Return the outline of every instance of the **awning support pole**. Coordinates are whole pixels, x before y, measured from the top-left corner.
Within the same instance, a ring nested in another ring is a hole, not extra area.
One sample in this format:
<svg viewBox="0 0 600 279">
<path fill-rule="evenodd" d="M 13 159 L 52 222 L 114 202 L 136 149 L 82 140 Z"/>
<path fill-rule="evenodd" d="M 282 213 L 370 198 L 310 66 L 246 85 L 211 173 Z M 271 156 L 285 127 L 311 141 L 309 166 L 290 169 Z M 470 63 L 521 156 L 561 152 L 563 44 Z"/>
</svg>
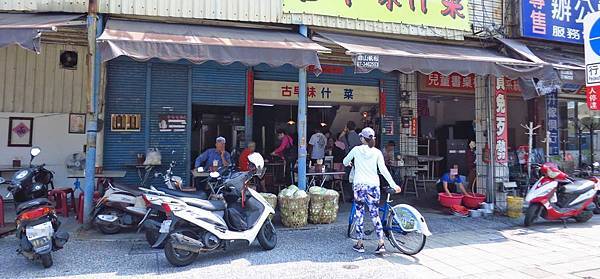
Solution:
<svg viewBox="0 0 600 279">
<path fill-rule="evenodd" d="M 298 178 L 297 185 L 300 189 L 305 190 L 307 185 L 306 176 L 306 171 L 307 163 L 306 165 L 307 153 L 306 139 L 307 129 L 306 125 L 307 113 L 307 75 L 306 68 L 299 68 L 299 85 L 298 108 L 298 117 L 297 121 L 298 137 Z M 299 25 L 299 33 L 308 38 L 308 28 L 304 25 Z M 292 171 L 292 177 L 293 175 L 293 168 Z"/>
<path fill-rule="evenodd" d="M 93 207 L 93 199 L 95 184 L 96 138 L 97 140 L 97 123 L 98 115 L 97 108 L 100 77 L 100 68 L 101 62 L 100 57 L 96 52 L 96 39 L 100 34 L 102 29 L 97 27 L 99 23 L 101 26 L 101 20 L 97 14 L 97 4 L 95 0 L 90 0 L 88 7 L 87 25 L 88 47 L 88 63 L 93 64 L 88 67 L 88 105 L 87 144 L 85 174 L 84 203 L 84 224 L 90 225 L 91 212 Z"/>
</svg>

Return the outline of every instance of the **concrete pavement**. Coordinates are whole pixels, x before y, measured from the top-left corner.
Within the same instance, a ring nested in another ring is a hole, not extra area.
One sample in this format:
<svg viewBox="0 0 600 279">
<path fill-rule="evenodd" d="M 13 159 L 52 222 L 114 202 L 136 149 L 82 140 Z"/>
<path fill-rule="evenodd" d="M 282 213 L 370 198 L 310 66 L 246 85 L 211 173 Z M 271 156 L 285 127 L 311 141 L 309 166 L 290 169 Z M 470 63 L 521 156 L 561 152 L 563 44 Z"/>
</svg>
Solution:
<svg viewBox="0 0 600 279">
<path fill-rule="evenodd" d="M 53 254 L 55 265 L 46 271 L 38 264 L 31 263 L 15 253 L 16 244 L 13 236 L 0 239 L 0 252 L 2 259 L 0 278 L 65 277 L 86 278 L 127 277 L 134 278 L 159 277 L 170 278 L 274 278 L 437 278 L 600 278 L 600 216 L 596 216 L 589 223 L 581 224 L 571 223 L 565 228 L 559 223 L 541 223 L 529 229 L 520 228 L 520 221 L 501 217 L 489 219 L 474 219 L 425 213 L 427 220 L 434 235 L 429 239 L 423 252 L 413 258 L 392 252 L 392 245 L 387 245 L 389 253 L 377 257 L 370 252 L 377 246 L 373 240 L 366 242 L 367 254 L 358 254 L 351 250 L 352 241 L 346 238 L 346 213 L 340 213 L 337 224 L 310 226 L 302 230 L 278 229 L 279 244 L 275 250 L 264 252 L 257 243 L 249 247 L 237 243 L 229 250 L 202 255 L 190 267 L 174 268 L 168 263 L 161 250 L 151 250 L 139 235 L 129 234 L 118 238 L 101 236 L 92 232 L 78 234 L 67 244 L 66 248 Z"/>
</svg>

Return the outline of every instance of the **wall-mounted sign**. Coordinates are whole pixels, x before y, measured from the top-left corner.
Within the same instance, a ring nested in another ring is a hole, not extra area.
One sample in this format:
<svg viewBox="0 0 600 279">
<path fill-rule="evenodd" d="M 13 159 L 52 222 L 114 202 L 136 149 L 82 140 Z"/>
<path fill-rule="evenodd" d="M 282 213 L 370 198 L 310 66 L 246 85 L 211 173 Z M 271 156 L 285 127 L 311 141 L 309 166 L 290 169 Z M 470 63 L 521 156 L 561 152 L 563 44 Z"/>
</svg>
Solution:
<svg viewBox="0 0 600 279">
<path fill-rule="evenodd" d="M 545 95 L 546 103 L 546 110 L 547 130 L 549 133 L 549 155 L 559 155 L 560 148 L 559 137 L 559 118 L 558 105 L 557 92 L 556 90 L 553 92 Z"/>
<path fill-rule="evenodd" d="M 449 76 L 443 75 L 440 73 L 435 72 L 428 75 L 419 74 L 419 87 L 420 91 L 431 92 L 462 93 L 470 93 L 474 94 L 476 86 L 475 83 L 475 75 L 472 74 L 465 76 L 455 73 L 450 74 Z M 501 86 L 505 89 L 505 93 L 510 94 L 521 94 L 522 90 L 518 79 L 503 78 L 497 81 L 503 83 Z"/>
<path fill-rule="evenodd" d="M 459 30 L 470 31 L 469 1 L 465 0 L 410 0 L 406 1 L 394 0 L 283 0 L 283 13 L 324 15 L 345 18 L 383 22 L 388 22 L 429 26 Z"/>
<path fill-rule="evenodd" d="M 506 89 L 504 81 L 504 78 L 497 78 L 495 84 L 496 84 L 495 97 L 495 102 L 496 142 L 496 146 L 495 151 L 496 162 L 501 163 L 506 163 L 508 160 L 508 121 L 507 112 Z"/>
<path fill-rule="evenodd" d="M 122 132 L 131 132 L 140 131 L 141 124 L 141 114 L 111 114 L 111 131 Z"/>
<path fill-rule="evenodd" d="M 358 54 L 353 57 L 354 62 L 355 66 L 355 71 L 359 73 L 367 73 L 371 71 L 372 70 L 379 68 L 379 65 L 380 59 L 379 55 L 373 54 Z"/>
<path fill-rule="evenodd" d="M 600 86 L 587 86 L 586 89 L 586 101 L 589 109 L 592 110 L 600 110 Z"/>
<path fill-rule="evenodd" d="M 600 0 L 554 0 L 550 1 L 538 0 L 521 0 L 521 28 L 523 37 L 528 37 L 556 41 L 582 44 L 584 39 L 583 31 L 583 20 L 586 15 L 600 10 Z"/>
<path fill-rule="evenodd" d="M 395 131 L 394 130 L 394 124 L 395 122 L 393 117 L 385 117 L 383 120 L 383 134 L 387 136 L 393 136 Z"/>
<path fill-rule="evenodd" d="M 307 95 L 309 103 L 324 103 L 349 104 L 375 104 L 379 103 L 379 87 L 333 84 L 309 83 L 307 87 Z M 273 81 L 255 80 L 254 87 L 255 101 L 298 101 L 299 87 L 297 82 Z"/>
<path fill-rule="evenodd" d="M 159 132 L 186 132 L 187 116 L 178 114 L 176 115 L 171 114 L 160 114 L 159 117 Z"/>
</svg>

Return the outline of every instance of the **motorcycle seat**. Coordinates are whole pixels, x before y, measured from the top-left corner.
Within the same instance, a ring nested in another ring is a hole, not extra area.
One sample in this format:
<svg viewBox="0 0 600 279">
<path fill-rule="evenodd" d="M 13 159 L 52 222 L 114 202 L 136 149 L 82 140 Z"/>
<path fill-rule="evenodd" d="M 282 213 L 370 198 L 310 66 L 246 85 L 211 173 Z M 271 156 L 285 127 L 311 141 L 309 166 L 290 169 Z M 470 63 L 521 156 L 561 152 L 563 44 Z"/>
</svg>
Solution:
<svg viewBox="0 0 600 279">
<path fill-rule="evenodd" d="M 207 194 L 203 191 L 188 192 L 184 192 L 170 189 L 161 187 L 157 187 L 156 189 L 165 193 L 176 197 L 185 198 L 202 199 L 206 199 L 208 198 Z"/>
<path fill-rule="evenodd" d="M 143 194 L 144 193 L 140 190 L 139 190 L 138 186 L 126 185 L 127 184 L 112 183 L 112 186 L 117 189 L 126 192 L 128 192 L 136 196 L 139 196 Z"/>
<path fill-rule="evenodd" d="M 43 205 L 51 205 L 51 203 L 48 199 L 44 198 L 39 198 L 21 203 L 17 206 L 17 215 L 21 214 L 24 211 L 31 208 Z"/>
<path fill-rule="evenodd" d="M 194 199 L 182 198 L 182 201 L 186 202 L 189 205 L 207 210 L 208 211 L 223 211 L 226 209 L 226 205 L 224 201 L 218 200 L 208 200 Z"/>
<path fill-rule="evenodd" d="M 571 194 L 579 194 L 584 193 L 594 188 L 594 182 L 593 182 L 589 180 L 577 180 L 572 183 L 563 186 L 564 188 L 564 193 Z"/>
</svg>

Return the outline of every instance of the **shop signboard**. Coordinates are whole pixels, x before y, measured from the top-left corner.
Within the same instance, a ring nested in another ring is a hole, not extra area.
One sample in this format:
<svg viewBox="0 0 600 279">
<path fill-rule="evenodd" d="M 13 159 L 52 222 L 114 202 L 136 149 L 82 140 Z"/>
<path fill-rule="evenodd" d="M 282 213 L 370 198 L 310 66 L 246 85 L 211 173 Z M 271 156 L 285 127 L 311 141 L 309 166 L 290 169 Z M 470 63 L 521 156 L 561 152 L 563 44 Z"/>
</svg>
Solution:
<svg viewBox="0 0 600 279">
<path fill-rule="evenodd" d="M 546 103 L 546 110 L 547 130 L 549 133 L 549 155 L 559 155 L 560 148 L 559 139 L 559 118 L 558 105 L 557 90 L 545 95 Z"/>
<path fill-rule="evenodd" d="M 584 41 L 583 22 L 586 15 L 600 10 L 600 0 L 521 0 L 521 27 L 522 35 L 525 37 L 570 43 L 582 44 Z"/>
<path fill-rule="evenodd" d="M 374 86 L 366 86 L 335 84 L 309 83 L 307 87 L 307 95 L 309 103 L 345 104 L 349 105 L 360 104 L 375 104 L 379 103 L 379 88 Z M 275 81 L 255 80 L 254 87 L 255 100 L 266 101 L 293 101 L 297 103 L 299 91 L 298 82 Z"/>
<path fill-rule="evenodd" d="M 453 73 L 448 76 L 435 72 L 428 75 L 419 74 L 419 87 L 420 91 L 433 92 L 443 92 L 470 93 L 474 94 L 476 86 L 475 83 L 475 75 L 471 74 L 466 76 L 461 75 L 457 73 Z M 513 79 L 505 78 L 501 80 L 506 93 L 510 95 L 515 94 L 521 94 L 522 90 L 518 79 Z"/>
<path fill-rule="evenodd" d="M 495 103 L 496 141 L 496 151 L 495 149 L 496 162 L 501 163 L 506 163 L 508 160 L 508 119 L 507 114 L 506 87 L 504 82 L 504 78 L 496 78 Z"/>
<path fill-rule="evenodd" d="M 187 123 L 186 119 L 186 115 L 161 114 L 159 117 L 159 132 L 185 132 Z"/>
<path fill-rule="evenodd" d="M 435 27 L 467 31 L 471 31 L 469 0 L 463 0 L 363 0 L 283 0 L 283 12 L 294 14 L 308 14 L 329 16 L 352 19 L 406 24 Z"/>
<path fill-rule="evenodd" d="M 592 110 L 599 110 L 600 108 L 598 101 L 598 94 L 600 91 L 600 12 L 595 12 L 586 16 L 583 22 L 584 28 L 584 44 L 586 71 L 586 95 L 588 108 Z"/>
</svg>

